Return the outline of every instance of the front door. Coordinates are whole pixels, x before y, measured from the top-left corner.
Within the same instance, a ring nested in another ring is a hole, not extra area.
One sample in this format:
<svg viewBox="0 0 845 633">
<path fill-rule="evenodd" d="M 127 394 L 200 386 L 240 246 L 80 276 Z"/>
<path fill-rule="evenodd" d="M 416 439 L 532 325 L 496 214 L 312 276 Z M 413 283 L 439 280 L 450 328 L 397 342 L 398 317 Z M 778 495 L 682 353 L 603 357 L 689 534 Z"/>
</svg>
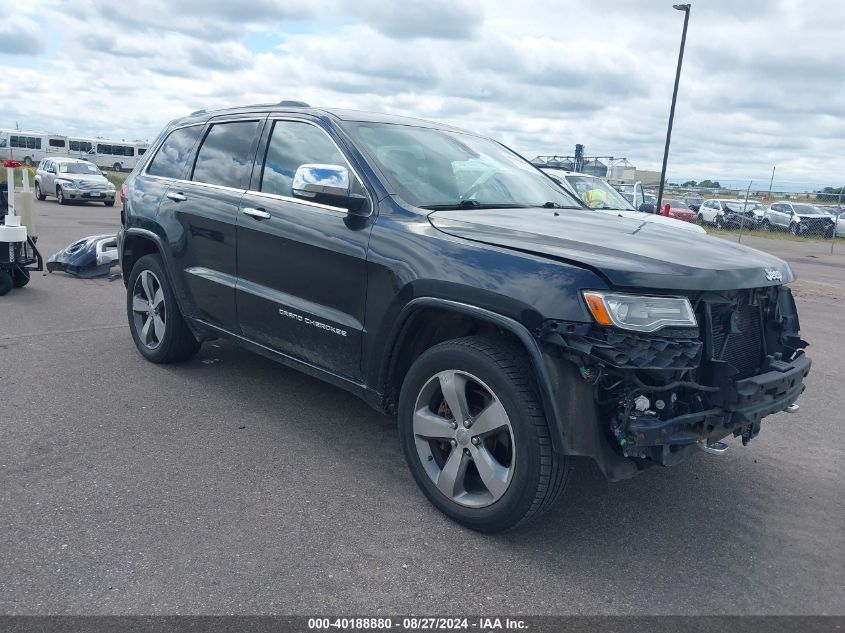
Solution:
<svg viewBox="0 0 845 633">
<path fill-rule="evenodd" d="M 267 121 L 251 188 L 242 198 L 237 231 L 237 312 L 243 335 L 286 355 L 347 378 L 356 379 L 361 376 L 361 355 L 366 295 L 366 255 L 372 220 L 348 215 L 346 210 L 293 197 L 291 187 L 294 174 L 299 166 L 307 163 L 341 165 L 349 168 L 354 191 L 366 193 L 338 146 L 322 128 L 304 120 L 279 119 Z"/>
</svg>

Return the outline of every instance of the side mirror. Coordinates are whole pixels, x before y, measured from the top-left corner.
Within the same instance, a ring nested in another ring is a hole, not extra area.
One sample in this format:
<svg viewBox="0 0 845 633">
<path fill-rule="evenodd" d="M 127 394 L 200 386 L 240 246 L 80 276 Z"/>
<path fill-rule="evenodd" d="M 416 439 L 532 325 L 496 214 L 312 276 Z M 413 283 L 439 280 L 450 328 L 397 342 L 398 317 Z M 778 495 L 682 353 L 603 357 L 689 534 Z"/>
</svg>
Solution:
<svg viewBox="0 0 845 633">
<path fill-rule="evenodd" d="M 644 213 L 654 213 L 655 211 L 654 205 L 649 203 L 644 202 L 639 206 L 638 211 Z"/>
<path fill-rule="evenodd" d="M 319 164 L 303 164 L 297 168 L 293 179 L 292 188 L 293 196 L 311 200 L 320 203 L 345 208 L 352 212 L 366 214 L 367 198 L 363 196 L 352 193 L 349 172 L 346 167 L 337 165 Z"/>
</svg>

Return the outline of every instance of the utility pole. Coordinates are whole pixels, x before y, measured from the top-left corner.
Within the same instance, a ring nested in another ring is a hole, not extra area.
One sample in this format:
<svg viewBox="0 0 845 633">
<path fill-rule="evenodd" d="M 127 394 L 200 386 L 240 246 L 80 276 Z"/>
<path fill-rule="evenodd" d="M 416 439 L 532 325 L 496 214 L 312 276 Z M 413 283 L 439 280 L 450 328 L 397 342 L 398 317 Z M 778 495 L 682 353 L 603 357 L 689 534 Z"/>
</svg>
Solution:
<svg viewBox="0 0 845 633">
<path fill-rule="evenodd" d="M 771 195 L 776 166 L 773 166 L 772 175 L 770 180 L 770 184 L 768 194 L 768 199 L 771 200 Z"/>
<path fill-rule="evenodd" d="M 666 175 L 668 157 L 674 116 L 681 71 L 687 31 L 691 5 L 689 4 L 672 5 L 675 10 L 683 11 L 685 15 L 676 73 L 665 145 L 657 203 L 656 213 L 660 213 L 661 211 Z"/>
</svg>

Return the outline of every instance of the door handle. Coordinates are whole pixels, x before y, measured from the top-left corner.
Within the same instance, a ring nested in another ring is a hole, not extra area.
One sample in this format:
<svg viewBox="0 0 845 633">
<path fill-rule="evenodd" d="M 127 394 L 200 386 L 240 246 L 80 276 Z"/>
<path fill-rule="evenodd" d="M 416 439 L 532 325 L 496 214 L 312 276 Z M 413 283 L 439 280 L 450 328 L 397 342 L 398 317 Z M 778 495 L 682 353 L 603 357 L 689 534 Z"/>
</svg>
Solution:
<svg viewBox="0 0 845 633">
<path fill-rule="evenodd" d="M 262 209 L 258 209 L 249 207 L 243 207 L 242 212 L 246 215 L 248 215 L 257 219 L 267 219 L 271 218 L 271 214 L 266 212 Z"/>
<path fill-rule="evenodd" d="M 173 201 L 178 202 L 187 200 L 187 196 L 180 192 L 169 192 L 165 195 Z"/>
</svg>

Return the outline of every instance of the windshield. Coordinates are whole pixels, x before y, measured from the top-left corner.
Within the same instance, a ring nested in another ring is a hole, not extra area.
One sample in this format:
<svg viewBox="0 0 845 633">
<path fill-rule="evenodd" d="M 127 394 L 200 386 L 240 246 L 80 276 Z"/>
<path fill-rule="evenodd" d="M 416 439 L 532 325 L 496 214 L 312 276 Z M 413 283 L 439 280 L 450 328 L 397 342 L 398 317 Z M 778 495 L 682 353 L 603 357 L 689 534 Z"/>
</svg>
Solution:
<svg viewBox="0 0 845 633">
<path fill-rule="evenodd" d="M 816 206 L 807 204 L 793 204 L 793 208 L 797 213 L 812 214 L 818 214 L 819 210 Z"/>
<path fill-rule="evenodd" d="M 387 178 L 399 196 L 412 205 L 422 208 L 527 207 L 541 206 L 579 208 L 577 201 L 531 164 L 495 141 L 466 134 L 438 129 L 379 123 L 361 122 L 349 126 Z"/>
<path fill-rule="evenodd" d="M 82 174 L 101 174 L 98 168 L 94 165 L 90 163 L 59 163 L 58 168 L 59 173 Z"/>
<path fill-rule="evenodd" d="M 604 181 L 595 177 L 575 175 L 569 175 L 565 177 L 586 205 L 592 209 L 632 210 L 633 206 L 615 189 Z"/>
<path fill-rule="evenodd" d="M 680 200 L 674 199 L 668 199 L 663 202 L 669 204 L 671 208 L 689 209 L 688 205 L 684 202 Z"/>
</svg>

